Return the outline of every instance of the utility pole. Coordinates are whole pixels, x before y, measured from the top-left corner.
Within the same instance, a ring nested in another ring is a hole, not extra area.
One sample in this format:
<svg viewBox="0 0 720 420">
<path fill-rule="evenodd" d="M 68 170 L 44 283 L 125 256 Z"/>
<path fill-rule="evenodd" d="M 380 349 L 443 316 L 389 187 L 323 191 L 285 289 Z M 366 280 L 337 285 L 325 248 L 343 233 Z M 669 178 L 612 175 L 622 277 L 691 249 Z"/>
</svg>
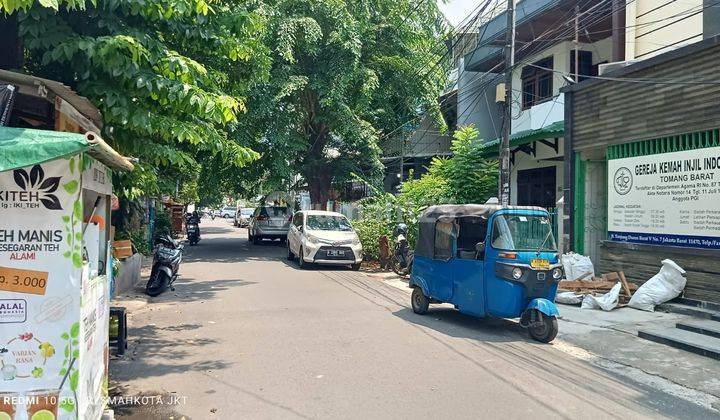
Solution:
<svg viewBox="0 0 720 420">
<path fill-rule="evenodd" d="M 510 197 L 510 147 L 509 143 L 511 130 L 513 93 L 513 74 L 515 50 L 515 0 L 508 0 L 507 11 L 507 27 L 505 51 L 505 108 L 503 129 L 500 153 L 500 173 L 499 192 L 501 205 L 505 206 L 509 205 Z"/>
<path fill-rule="evenodd" d="M 574 44 L 575 48 L 574 55 L 575 67 L 574 65 L 575 73 L 575 83 L 579 83 L 579 24 L 580 10 L 579 5 L 576 5 L 575 10 L 575 17 L 574 21 L 575 25 L 575 37 Z"/>
</svg>

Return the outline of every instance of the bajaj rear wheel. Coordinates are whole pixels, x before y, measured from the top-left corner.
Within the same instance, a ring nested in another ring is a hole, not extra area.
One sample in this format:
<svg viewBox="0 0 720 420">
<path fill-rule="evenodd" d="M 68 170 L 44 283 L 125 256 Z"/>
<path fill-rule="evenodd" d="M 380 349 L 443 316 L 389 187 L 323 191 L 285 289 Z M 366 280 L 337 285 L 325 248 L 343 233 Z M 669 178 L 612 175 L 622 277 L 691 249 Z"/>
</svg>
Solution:
<svg viewBox="0 0 720 420">
<path fill-rule="evenodd" d="M 543 343 L 550 343 L 556 336 L 558 332 L 558 323 L 556 317 L 552 316 L 548 316 L 538 313 L 538 317 L 542 317 L 542 321 L 539 321 L 528 327 L 529 333 L 532 338 Z"/>
<path fill-rule="evenodd" d="M 413 290 L 411 297 L 411 303 L 413 311 L 417 314 L 423 315 L 427 313 L 429 306 L 429 300 L 424 294 L 421 288 L 416 286 Z"/>
</svg>

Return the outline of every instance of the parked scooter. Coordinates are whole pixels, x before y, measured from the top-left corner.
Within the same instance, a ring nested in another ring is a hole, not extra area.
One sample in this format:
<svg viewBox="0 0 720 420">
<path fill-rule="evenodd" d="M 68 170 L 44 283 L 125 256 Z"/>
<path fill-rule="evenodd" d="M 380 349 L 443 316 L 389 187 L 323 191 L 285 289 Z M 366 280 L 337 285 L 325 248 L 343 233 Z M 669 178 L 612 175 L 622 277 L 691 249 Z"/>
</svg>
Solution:
<svg viewBox="0 0 720 420">
<path fill-rule="evenodd" d="M 146 293 L 151 296 L 157 296 L 169 288 L 174 291 L 173 283 L 177 280 L 179 267 L 182 257 L 182 252 L 183 246 L 169 236 L 165 235 L 157 239 L 154 249 L 154 255 L 152 268 L 150 277 L 146 286 Z"/>
<path fill-rule="evenodd" d="M 197 244 L 200 240 L 200 231 L 199 227 L 200 219 L 196 212 L 186 214 L 186 233 L 188 242 L 191 246 Z"/>
<path fill-rule="evenodd" d="M 395 248 L 393 258 L 391 263 L 392 269 L 397 275 L 405 277 L 410 275 L 412 268 L 414 253 L 410 248 L 407 239 L 408 228 L 406 224 L 401 223 L 397 225 L 395 235 Z"/>
</svg>

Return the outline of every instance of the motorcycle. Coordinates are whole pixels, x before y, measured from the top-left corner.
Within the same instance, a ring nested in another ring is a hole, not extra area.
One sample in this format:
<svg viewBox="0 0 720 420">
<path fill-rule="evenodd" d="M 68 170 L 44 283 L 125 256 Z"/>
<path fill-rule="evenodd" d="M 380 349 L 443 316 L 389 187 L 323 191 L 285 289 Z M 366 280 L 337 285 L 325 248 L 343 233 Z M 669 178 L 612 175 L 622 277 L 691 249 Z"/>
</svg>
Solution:
<svg viewBox="0 0 720 420">
<path fill-rule="evenodd" d="M 406 277 L 410 275 L 413 263 L 414 253 L 410 248 L 407 239 L 407 225 L 400 223 L 396 228 L 395 247 L 391 265 L 393 272 L 402 277 Z"/>
<path fill-rule="evenodd" d="M 200 240 L 199 218 L 195 215 L 190 214 L 186 216 L 186 233 L 188 242 L 191 246 L 197 244 Z"/>
<path fill-rule="evenodd" d="M 168 235 L 157 238 L 153 253 L 154 254 L 151 274 L 146 286 L 146 293 L 154 297 L 159 295 L 167 289 L 174 290 L 173 284 L 177 278 L 179 267 L 182 257 L 183 246 L 169 236 Z"/>
</svg>

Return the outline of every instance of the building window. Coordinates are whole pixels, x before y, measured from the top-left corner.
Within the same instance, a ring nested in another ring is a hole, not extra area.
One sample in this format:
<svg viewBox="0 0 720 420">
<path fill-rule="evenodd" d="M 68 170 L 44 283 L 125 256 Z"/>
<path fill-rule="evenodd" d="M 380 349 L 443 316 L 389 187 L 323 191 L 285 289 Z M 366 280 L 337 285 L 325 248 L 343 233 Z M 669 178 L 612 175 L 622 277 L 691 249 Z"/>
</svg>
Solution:
<svg viewBox="0 0 720 420">
<path fill-rule="evenodd" d="M 548 208 L 556 207 L 556 166 L 549 166 L 549 167 L 521 170 L 517 171 L 517 205 L 522 206 L 538 206 Z"/>
<path fill-rule="evenodd" d="M 553 69 L 553 57 L 548 57 L 529 66 L 524 67 L 521 74 L 522 84 L 522 109 L 525 110 L 535 105 L 552 99 L 553 95 L 553 71 L 544 69 Z"/>
<path fill-rule="evenodd" d="M 592 59 L 593 61 L 592 52 L 588 51 L 584 51 L 580 50 L 578 53 L 579 81 L 587 80 L 587 76 L 598 76 L 598 70 L 597 66 L 593 66 Z M 570 55 L 570 77 L 575 78 L 575 50 L 571 50 Z"/>
</svg>

